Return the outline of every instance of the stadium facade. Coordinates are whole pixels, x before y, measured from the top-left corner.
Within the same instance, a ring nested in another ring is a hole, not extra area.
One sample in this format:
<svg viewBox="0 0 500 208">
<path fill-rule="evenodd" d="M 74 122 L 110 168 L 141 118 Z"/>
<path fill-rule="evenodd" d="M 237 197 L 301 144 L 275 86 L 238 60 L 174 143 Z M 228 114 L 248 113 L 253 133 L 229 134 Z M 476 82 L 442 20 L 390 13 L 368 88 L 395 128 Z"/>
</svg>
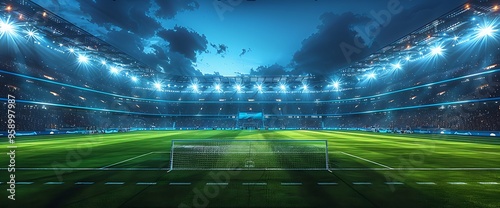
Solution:
<svg viewBox="0 0 500 208">
<path fill-rule="evenodd" d="M 16 96 L 18 131 L 66 131 L 124 129 L 259 129 L 299 129 L 364 128 L 410 130 L 462 130 L 491 131 L 500 130 L 500 65 L 499 7 L 489 1 L 474 1 L 461 6 L 390 44 L 360 61 L 355 62 L 333 74 L 318 76 L 257 76 L 243 75 L 230 77 L 210 75 L 197 77 L 176 75 L 157 71 L 36 4 L 25 0 L 11 0 L 0 3 L 1 32 L 0 71 L 1 95 L 11 94 Z M 1 97 L 3 110 L 7 109 L 6 99 Z M 0 117 L 1 123 L 6 124 L 6 117 Z M 5 131 L 5 125 L 1 126 L 0 131 Z"/>
</svg>

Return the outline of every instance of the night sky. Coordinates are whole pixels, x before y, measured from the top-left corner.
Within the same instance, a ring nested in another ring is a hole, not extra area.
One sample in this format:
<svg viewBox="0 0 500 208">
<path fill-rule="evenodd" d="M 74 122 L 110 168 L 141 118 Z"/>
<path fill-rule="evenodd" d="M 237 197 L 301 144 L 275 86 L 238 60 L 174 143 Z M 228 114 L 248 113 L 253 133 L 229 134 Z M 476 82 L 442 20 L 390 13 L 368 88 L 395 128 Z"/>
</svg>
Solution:
<svg viewBox="0 0 500 208">
<path fill-rule="evenodd" d="M 33 1 L 136 58 L 153 68 L 169 74 L 186 75 L 218 74 L 222 75 L 253 74 L 314 74 L 333 74 L 338 70 L 396 40 L 466 2 L 465 0 L 357 0 L 349 1 L 313 0 L 257 0 L 253 1 L 233 0 L 222 1 L 212 0 L 35 0 Z"/>
</svg>

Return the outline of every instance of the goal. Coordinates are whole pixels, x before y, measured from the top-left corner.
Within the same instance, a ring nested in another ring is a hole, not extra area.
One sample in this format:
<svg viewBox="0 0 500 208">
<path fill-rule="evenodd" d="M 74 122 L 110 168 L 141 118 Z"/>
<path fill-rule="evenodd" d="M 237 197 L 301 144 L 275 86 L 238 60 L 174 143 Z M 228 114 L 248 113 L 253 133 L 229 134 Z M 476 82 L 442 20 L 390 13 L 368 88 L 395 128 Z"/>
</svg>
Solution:
<svg viewBox="0 0 500 208">
<path fill-rule="evenodd" d="M 172 140 L 170 159 L 170 167 L 169 171 L 176 170 L 329 170 L 328 151 L 328 144 L 326 140 L 241 140 L 221 139 L 217 140 L 211 139 L 209 140 Z"/>
</svg>

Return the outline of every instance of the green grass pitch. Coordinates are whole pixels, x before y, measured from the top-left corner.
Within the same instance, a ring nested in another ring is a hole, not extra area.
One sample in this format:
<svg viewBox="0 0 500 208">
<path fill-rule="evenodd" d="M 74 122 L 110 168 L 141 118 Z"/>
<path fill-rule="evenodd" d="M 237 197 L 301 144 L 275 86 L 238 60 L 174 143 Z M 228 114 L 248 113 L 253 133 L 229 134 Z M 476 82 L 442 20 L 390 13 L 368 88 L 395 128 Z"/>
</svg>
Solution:
<svg viewBox="0 0 500 208">
<path fill-rule="evenodd" d="M 16 201 L 7 199 L 9 174 L 7 170 L 9 157 L 5 153 L 0 156 L 0 187 L 2 191 L 0 202 L 2 207 L 193 207 L 485 207 L 500 207 L 500 140 L 495 138 L 439 135 L 409 135 L 387 134 L 352 131 L 235 131 L 145 131 L 99 135 L 73 135 L 24 137 L 16 139 Z M 311 139 L 328 139 L 331 171 L 173 171 L 168 173 L 171 139 L 217 139 L 221 138 L 245 140 L 288 139 L 306 140 Z M 0 148 L 8 152 L 8 144 L 3 142 Z"/>
</svg>

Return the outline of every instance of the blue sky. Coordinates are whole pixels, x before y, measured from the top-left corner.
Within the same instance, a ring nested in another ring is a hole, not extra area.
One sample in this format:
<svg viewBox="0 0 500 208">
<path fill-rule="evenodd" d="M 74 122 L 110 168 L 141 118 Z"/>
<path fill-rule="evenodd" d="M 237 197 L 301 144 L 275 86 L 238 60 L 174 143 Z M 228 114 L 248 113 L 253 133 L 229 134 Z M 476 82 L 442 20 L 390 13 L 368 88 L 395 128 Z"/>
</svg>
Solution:
<svg viewBox="0 0 500 208">
<path fill-rule="evenodd" d="M 333 74 L 353 61 L 360 59 L 464 3 L 466 1 L 446 0 L 439 1 L 431 0 L 369 0 L 347 1 L 307 0 L 266 0 L 244 1 L 232 0 L 228 1 L 206 0 L 81 0 L 34 0 L 39 4 L 156 69 L 170 74 L 195 75 L 219 73 L 223 75 L 248 74 L 270 74 L 283 73 L 306 74 Z M 386 25 L 379 25 L 379 31 L 370 38 L 371 42 L 347 59 L 340 46 L 342 42 L 353 45 L 357 33 L 353 28 L 365 28 L 376 19 L 373 13 L 390 15 Z M 392 8 L 398 8 L 398 13 L 386 13 Z"/>
</svg>

